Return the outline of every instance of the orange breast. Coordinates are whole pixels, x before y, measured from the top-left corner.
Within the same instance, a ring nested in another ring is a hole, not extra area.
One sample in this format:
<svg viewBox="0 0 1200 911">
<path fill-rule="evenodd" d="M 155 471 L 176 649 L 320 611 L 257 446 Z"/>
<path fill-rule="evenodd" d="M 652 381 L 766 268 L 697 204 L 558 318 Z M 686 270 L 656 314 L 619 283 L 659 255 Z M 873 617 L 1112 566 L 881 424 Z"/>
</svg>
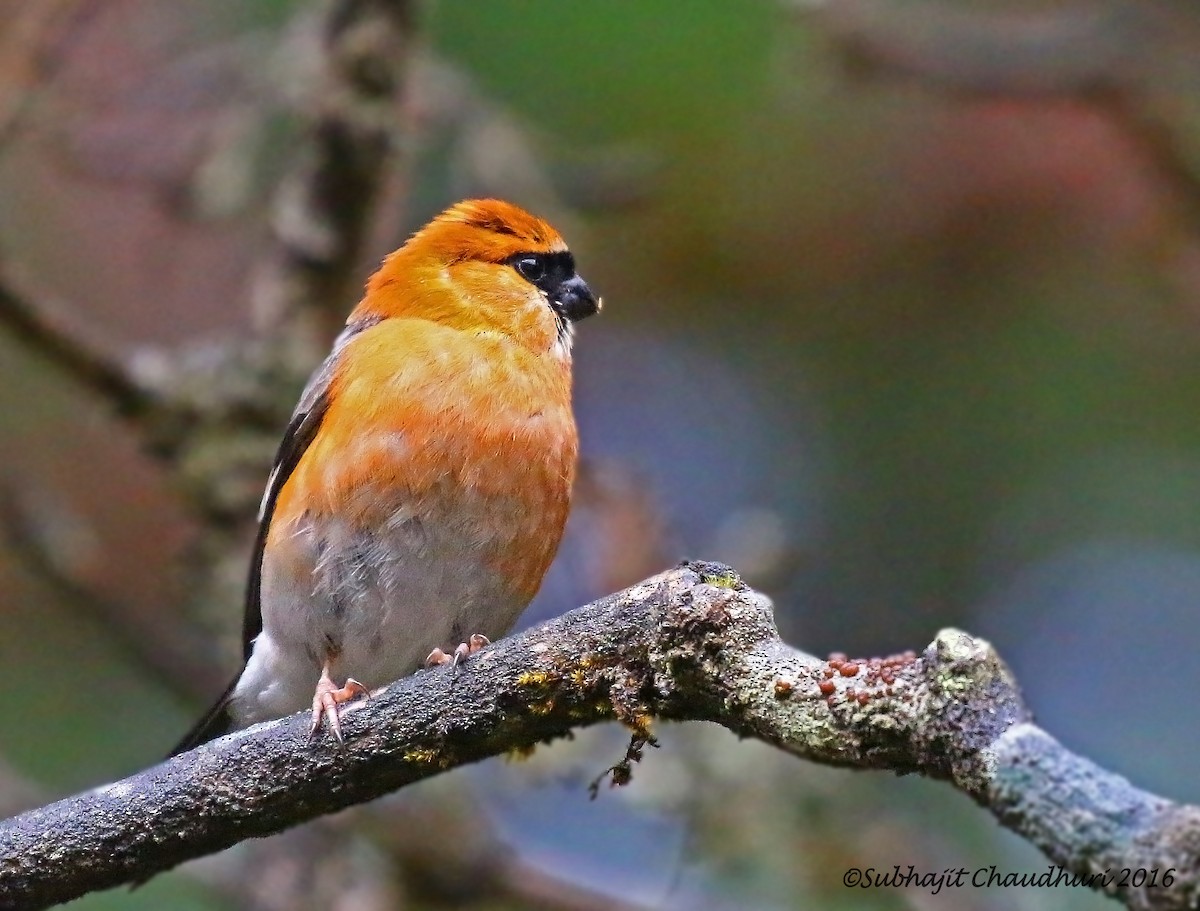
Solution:
<svg viewBox="0 0 1200 911">
<path fill-rule="evenodd" d="M 280 492 L 267 547 L 300 516 L 336 515 L 369 534 L 401 520 L 436 524 L 439 535 L 453 535 L 508 582 L 512 593 L 527 602 L 535 592 L 556 550 L 567 517 L 578 443 L 571 410 L 569 363 L 549 355 L 540 356 L 499 336 L 454 329 L 422 320 L 388 319 L 365 331 L 347 344 L 330 388 L 330 403 L 317 435 Z"/>
</svg>

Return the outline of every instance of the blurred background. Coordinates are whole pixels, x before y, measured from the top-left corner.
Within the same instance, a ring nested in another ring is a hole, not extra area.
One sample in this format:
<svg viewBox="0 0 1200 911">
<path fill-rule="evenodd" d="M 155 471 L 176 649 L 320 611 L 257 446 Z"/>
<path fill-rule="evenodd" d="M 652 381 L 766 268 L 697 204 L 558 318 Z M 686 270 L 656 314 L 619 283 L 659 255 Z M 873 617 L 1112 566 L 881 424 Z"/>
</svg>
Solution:
<svg viewBox="0 0 1200 911">
<path fill-rule="evenodd" d="M 1200 662 L 1200 12 L 1183 0 L 1004 2 L 709 0 L 334 2 L 308 0 L 0 0 L 0 680 L 9 696 L 0 733 L 0 816 L 156 763 L 235 671 L 251 521 L 276 442 L 301 385 L 378 259 L 435 212 L 463 196 L 501 195 L 559 225 L 606 309 L 576 337 L 577 399 L 584 463 L 567 542 L 526 623 L 555 614 L 690 557 L 728 561 L 773 598 L 784 637 L 807 651 L 881 654 L 921 648 L 948 624 L 991 639 L 1015 670 L 1040 723 L 1069 747 L 1169 798 L 1198 802 Z M 1043 871 L 1048 861 L 944 784 L 812 767 L 713 727 L 666 726 L 629 787 L 587 800 L 587 784 L 623 753 L 624 732 L 595 729 L 519 763 L 498 760 L 443 776 L 385 800 L 77 904 L 88 909 L 1002 908 L 1101 909 L 1107 900 L 1083 890 L 848 891 L 840 880 L 847 867 Z M 391 152 L 354 162 L 371 177 L 304 218 L 315 122 L 341 105 L 330 71 L 377 93 L 366 122 Z M 391 30 L 370 23 L 328 39 L 370 8 L 393 8 Z M 321 270 L 288 250 L 329 253 Z"/>
</svg>

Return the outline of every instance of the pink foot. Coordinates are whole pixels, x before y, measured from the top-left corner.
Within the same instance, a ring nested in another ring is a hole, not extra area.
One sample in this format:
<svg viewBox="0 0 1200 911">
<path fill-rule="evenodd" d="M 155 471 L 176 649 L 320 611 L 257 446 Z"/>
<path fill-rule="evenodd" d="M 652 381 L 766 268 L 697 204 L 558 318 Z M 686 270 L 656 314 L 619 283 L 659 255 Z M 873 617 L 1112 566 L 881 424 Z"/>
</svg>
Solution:
<svg viewBox="0 0 1200 911">
<path fill-rule="evenodd" d="M 426 659 L 425 664 L 426 668 L 448 664 L 456 666 L 478 651 L 491 644 L 488 638 L 480 634 L 473 634 L 467 642 L 460 643 L 455 649 L 452 655 L 445 652 L 439 648 L 435 648 Z"/>
<path fill-rule="evenodd" d="M 321 728 L 323 718 L 328 725 L 329 729 L 338 742 L 343 742 L 339 713 L 339 706 L 359 696 L 369 698 L 369 693 L 365 686 L 352 678 L 347 678 L 345 685 L 339 688 L 331 680 L 328 663 L 324 667 L 313 697 L 310 737 L 315 736 Z"/>
</svg>

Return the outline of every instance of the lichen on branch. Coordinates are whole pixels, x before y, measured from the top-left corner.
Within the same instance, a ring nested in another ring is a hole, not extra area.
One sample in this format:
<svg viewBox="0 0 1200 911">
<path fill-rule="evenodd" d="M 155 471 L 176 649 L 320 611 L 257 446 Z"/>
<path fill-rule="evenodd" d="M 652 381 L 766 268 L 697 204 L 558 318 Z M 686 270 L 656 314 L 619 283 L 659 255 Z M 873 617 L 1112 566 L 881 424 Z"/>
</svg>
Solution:
<svg viewBox="0 0 1200 911">
<path fill-rule="evenodd" d="M 944 630 L 922 653 L 853 660 L 840 654 L 822 660 L 783 643 L 775 628 L 770 601 L 719 564 L 689 563 L 490 646 L 461 667 L 427 670 L 398 681 L 344 712 L 345 745 L 322 739 L 309 742 L 304 714 L 238 732 L 117 783 L 60 801 L 0 824 L 0 908 L 38 909 L 98 889 L 145 878 L 182 862 L 373 798 L 448 769 L 540 743 L 601 721 L 620 720 L 633 730 L 633 747 L 616 769 L 627 779 L 655 718 L 711 721 L 806 759 L 834 765 L 922 774 L 949 781 L 1069 870 L 1084 873 L 1106 866 L 1172 866 L 1172 885 L 1149 890 L 1108 886 L 1132 908 L 1186 908 L 1196 901 L 1200 872 L 1200 810 L 1151 795 L 1068 751 L 1032 723 L 1012 675 L 987 643 L 956 630 Z"/>
</svg>

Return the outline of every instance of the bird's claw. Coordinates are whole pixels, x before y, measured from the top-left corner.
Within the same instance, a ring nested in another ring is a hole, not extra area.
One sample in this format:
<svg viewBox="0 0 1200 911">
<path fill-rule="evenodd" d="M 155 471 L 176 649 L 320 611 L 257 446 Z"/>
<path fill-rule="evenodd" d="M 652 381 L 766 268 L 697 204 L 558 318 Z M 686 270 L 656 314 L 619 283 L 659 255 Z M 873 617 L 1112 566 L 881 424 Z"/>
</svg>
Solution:
<svg viewBox="0 0 1200 911">
<path fill-rule="evenodd" d="M 448 654 L 440 648 L 434 648 L 426 659 L 425 667 L 429 668 L 449 664 L 453 667 L 456 667 L 470 656 L 491 644 L 489 639 L 481 634 L 473 634 L 467 641 L 459 644 L 454 650 L 453 654 Z"/>
<path fill-rule="evenodd" d="M 322 725 L 322 719 L 326 722 L 330 731 L 339 743 L 344 742 L 340 723 L 339 706 L 359 696 L 369 699 L 369 692 L 365 686 L 352 678 L 348 678 L 342 687 L 337 687 L 327 675 L 323 675 L 319 681 L 313 698 L 312 719 L 310 730 L 310 738 L 315 737 Z"/>
</svg>

